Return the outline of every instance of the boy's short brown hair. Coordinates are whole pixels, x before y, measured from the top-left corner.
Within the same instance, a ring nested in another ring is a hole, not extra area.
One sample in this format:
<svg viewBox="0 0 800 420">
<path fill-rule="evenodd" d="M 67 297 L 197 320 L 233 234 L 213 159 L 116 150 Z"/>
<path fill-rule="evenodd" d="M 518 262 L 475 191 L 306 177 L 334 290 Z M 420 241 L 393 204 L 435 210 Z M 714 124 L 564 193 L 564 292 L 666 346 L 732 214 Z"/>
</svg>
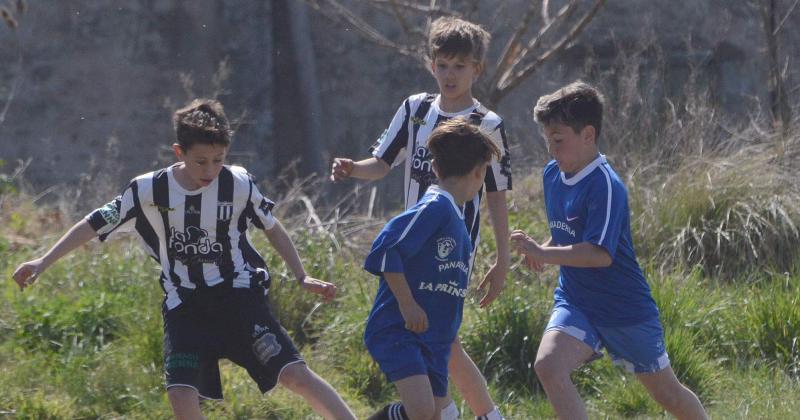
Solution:
<svg viewBox="0 0 800 420">
<path fill-rule="evenodd" d="M 535 106 L 533 112 L 535 121 L 542 126 L 561 123 L 570 127 L 577 133 L 588 125 L 594 126 L 596 132 L 595 139 L 599 138 L 602 125 L 603 107 L 604 99 L 601 93 L 593 86 L 579 80 L 548 94 L 540 97 Z"/>
<path fill-rule="evenodd" d="M 204 144 L 230 146 L 232 134 L 228 120 L 220 102 L 212 99 L 196 99 L 177 111 L 173 115 L 173 122 L 177 142 L 184 151 L 196 144 Z"/>
<path fill-rule="evenodd" d="M 480 164 L 485 164 L 491 161 L 492 157 L 499 158 L 500 150 L 479 127 L 471 123 L 465 117 L 455 117 L 442 123 L 434 129 L 429 138 L 427 146 L 433 157 L 438 175 L 442 180 L 452 176 L 462 176 L 467 174 Z"/>
<path fill-rule="evenodd" d="M 479 63 L 484 61 L 491 37 L 489 33 L 477 24 L 453 17 L 441 17 L 432 22 L 429 33 L 428 42 L 429 59 L 433 60 L 438 56 L 471 56 Z"/>
</svg>

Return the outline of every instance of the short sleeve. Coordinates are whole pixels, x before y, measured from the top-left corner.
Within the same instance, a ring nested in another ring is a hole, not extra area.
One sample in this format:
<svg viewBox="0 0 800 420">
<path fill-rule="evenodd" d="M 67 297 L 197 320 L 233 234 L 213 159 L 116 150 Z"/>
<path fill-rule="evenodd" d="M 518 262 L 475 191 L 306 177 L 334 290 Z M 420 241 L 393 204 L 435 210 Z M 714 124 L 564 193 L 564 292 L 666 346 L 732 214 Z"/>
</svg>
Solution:
<svg viewBox="0 0 800 420">
<path fill-rule="evenodd" d="M 410 100 L 406 99 L 397 110 L 389 126 L 370 149 L 373 156 L 382 160 L 393 167 L 398 165 L 404 161 L 406 157 L 406 148 L 408 140 L 408 123 L 410 112 Z"/>
<path fill-rule="evenodd" d="M 113 232 L 127 232 L 133 229 L 135 219 L 140 213 L 138 202 L 135 196 L 137 192 L 137 186 L 136 181 L 132 181 L 123 193 L 101 207 L 98 208 L 88 214 L 85 219 L 98 235 L 101 241 L 105 241 Z"/>
<path fill-rule="evenodd" d="M 597 177 L 588 193 L 586 206 L 587 210 L 586 223 L 582 240 L 605 248 L 613 259 L 615 255 L 625 220 L 628 213 L 627 194 L 623 186 L 613 182 L 608 172 L 601 166 L 598 171 L 604 176 Z"/>
<path fill-rule="evenodd" d="M 442 224 L 445 213 L 439 210 L 435 202 L 428 202 L 412 208 L 389 221 L 372 244 L 372 248 L 366 259 L 364 269 L 373 274 L 378 275 L 384 272 L 405 272 L 404 265 L 404 260 L 419 253 L 423 246 L 435 233 Z"/>
<path fill-rule="evenodd" d="M 493 128 L 487 130 L 489 137 L 498 148 L 501 154 L 500 158 L 493 157 L 487 170 L 485 181 L 486 191 L 491 192 L 510 190 L 512 189 L 511 158 L 504 126 L 502 121 Z"/>
<path fill-rule="evenodd" d="M 258 188 L 252 178 L 249 180 L 250 184 L 250 194 L 248 208 L 252 209 L 252 221 L 253 225 L 260 229 L 269 230 L 275 226 L 276 220 L 272 214 L 272 210 L 274 206 L 274 202 L 263 196 Z"/>
</svg>

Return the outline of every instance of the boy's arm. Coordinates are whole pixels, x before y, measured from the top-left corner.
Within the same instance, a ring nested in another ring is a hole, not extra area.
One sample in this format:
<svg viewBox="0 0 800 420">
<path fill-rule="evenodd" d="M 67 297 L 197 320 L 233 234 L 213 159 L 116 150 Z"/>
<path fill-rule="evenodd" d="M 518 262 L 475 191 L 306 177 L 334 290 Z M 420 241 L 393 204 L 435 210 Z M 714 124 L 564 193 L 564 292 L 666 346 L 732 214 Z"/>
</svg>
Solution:
<svg viewBox="0 0 800 420">
<path fill-rule="evenodd" d="M 330 179 L 335 182 L 352 177 L 353 178 L 368 180 L 378 180 L 383 178 L 389 173 L 391 166 L 380 158 L 373 157 L 358 161 L 346 158 L 335 158 L 332 165 Z"/>
<path fill-rule="evenodd" d="M 283 227 L 280 222 L 276 220 L 274 226 L 264 232 L 270 243 L 278 253 L 292 272 L 303 288 L 313 293 L 321 295 L 325 301 L 329 301 L 335 297 L 336 291 L 336 286 L 330 283 L 307 276 L 297 250 L 288 234 Z"/>
<path fill-rule="evenodd" d="M 543 246 L 539 244 L 534 240 L 521 231 L 515 230 L 511 235 L 511 239 L 515 246 L 516 250 L 531 258 L 540 264 L 549 264 L 576 267 L 591 268 L 598 268 L 607 267 L 611 265 L 613 261 L 610 255 L 606 249 L 600 246 L 585 242 L 567 246 Z"/>
<path fill-rule="evenodd" d="M 508 211 L 505 191 L 493 191 L 487 193 L 487 205 L 496 243 L 496 260 L 479 285 L 479 289 L 483 289 L 488 285 L 488 289 L 479 304 L 482 309 L 492 303 L 499 295 L 505 286 L 505 282 L 510 263 L 510 253 L 508 239 L 509 235 L 508 218 Z"/>
<path fill-rule="evenodd" d="M 86 220 L 82 219 L 71 228 L 54 244 L 52 248 L 39 258 L 20 264 L 13 274 L 13 278 L 22 290 L 23 289 L 34 282 L 42 272 L 59 259 L 76 248 L 84 244 L 96 236 L 96 232 Z"/>
<path fill-rule="evenodd" d="M 416 333 L 421 333 L 427 330 L 428 326 L 428 321 L 426 313 L 415 301 L 406 279 L 403 273 L 384 272 L 384 277 L 390 289 L 398 302 L 401 313 L 405 322 L 405 328 Z"/>
</svg>

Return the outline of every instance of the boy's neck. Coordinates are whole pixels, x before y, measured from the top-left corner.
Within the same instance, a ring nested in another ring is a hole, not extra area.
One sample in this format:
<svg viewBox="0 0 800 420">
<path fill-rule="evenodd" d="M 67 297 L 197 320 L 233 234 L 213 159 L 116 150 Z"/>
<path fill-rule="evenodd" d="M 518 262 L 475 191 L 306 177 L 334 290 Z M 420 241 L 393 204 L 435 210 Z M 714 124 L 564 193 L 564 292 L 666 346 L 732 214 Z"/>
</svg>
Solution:
<svg viewBox="0 0 800 420">
<path fill-rule="evenodd" d="M 470 93 L 466 95 L 459 98 L 447 98 L 440 94 L 439 97 L 439 107 L 443 112 L 452 113 L 459 112 L 471 107 L 476 102 Z"/>
<path fill-rule="evenodd" d="M 462 205 L 474 196 L 474 194 L 470 194 L 470 187 L 468 182 L 464 182 L 460 180 L 460 177 L 450 177 L 444 180 L 439 180 L 438 184 L 440 188 L 450 194 L 458 205 Z"/>
</svg>

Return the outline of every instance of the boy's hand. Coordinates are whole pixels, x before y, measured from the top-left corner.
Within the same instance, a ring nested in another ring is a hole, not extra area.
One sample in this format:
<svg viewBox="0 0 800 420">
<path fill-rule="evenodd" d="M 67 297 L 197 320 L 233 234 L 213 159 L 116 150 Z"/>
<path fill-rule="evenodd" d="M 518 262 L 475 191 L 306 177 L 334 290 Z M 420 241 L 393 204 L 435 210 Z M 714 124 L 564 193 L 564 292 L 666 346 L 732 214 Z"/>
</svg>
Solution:
<svg viewBox="0 0 800 420">
<path fill-rule="evenodd" d="M 354 162 L 352 159 L 344 158 L 334 158 L 331 171 L 330 180 L 336 182 L 350 177 L 354 167 Z"/>
<path fill-rule="evenodd" d="M 20 264 L 15 271 L 12 276 L 16 283 L 17 283 L 21 290 L 35 282 L 39 275 L 45 268 L 42 259 L 40 258 Z"/>
<path fill-rule="evenodd" d="M 325 302 L 330 302 L 335 297 L 337 290 L 336 286 L 334 284 L 310 277 L 311 276 L 305 276 L 301 282 L 301 286 L 308 291 L 322 296 Z"/>
<path fill-rule="evenodd" d="M 424 310 L 415 302 L 404 305 L 398 305 L 405 322 L 405 328 L 416 333 L 421 333 L 427 330 L 428 326 L 428 319 Z"/>
<path fill-rule="evenodd" d="M 477 288 L 482 291 L 487 286 L 489 287 L 479 303 L 480 308 L 485 308 L 493 302 L 497 298 L 504 288 L 506 279 L 507 271 L 502 269 L 496 264 L 494 264 L 487 273 Z"/>
<path fill-rule="evenodd" d="M 541 250 L 541 246 L 536 241 L 520 230 L 514 230 L 511 234 L 511 241 L 512 245 L 517 252 L 524 255 L 524 264 L 530 269 L 536 271 L 542 271 L 544 264 L 537 259 L 537 256 Z"/>
</svg>

